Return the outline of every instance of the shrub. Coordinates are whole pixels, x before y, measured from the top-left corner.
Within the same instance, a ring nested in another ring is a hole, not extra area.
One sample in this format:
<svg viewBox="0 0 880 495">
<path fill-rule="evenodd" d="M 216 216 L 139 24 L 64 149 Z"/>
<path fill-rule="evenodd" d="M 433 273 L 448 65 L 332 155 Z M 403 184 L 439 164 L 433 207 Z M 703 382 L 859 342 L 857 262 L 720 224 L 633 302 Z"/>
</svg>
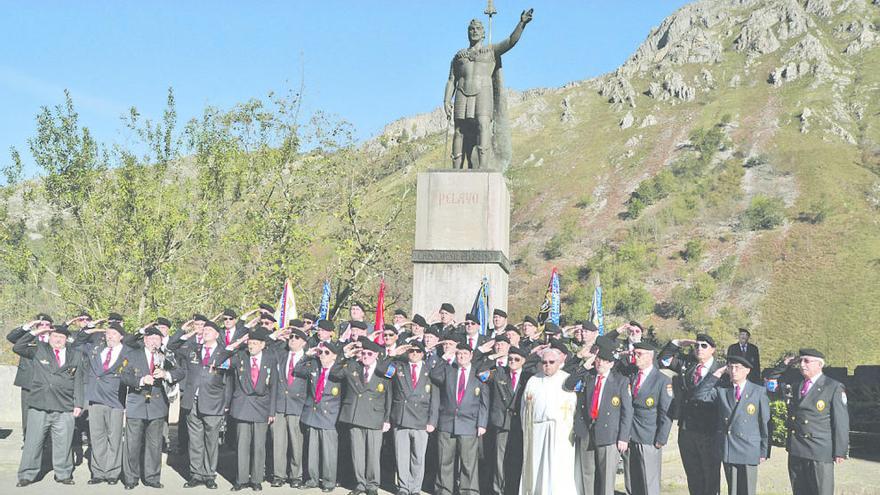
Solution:
<svg viewBox="0 0 880 495">
<path fill-rule="evenodd" d="M 703 242 L 698 239 L 692 239 L 686 242 L 685 249 L 679 252 L 681 258 L 687 262 L 694 261 L 699 261 L 703 254 L 704 248 Z"/>
<path fill-rule="evenodd" d="M 629 219 L 634 219 L 638 218 L 641 213 L 647 206 L 643 201 L 635 197 L 631 197 L 627 203 L 626 217 Z"/>
<path fill-rule="evenodd" d="M 543 255 L 546 260 L 550 260 L 558 258 L 562 255 L 564 246 L 567 242 L 564 235 L 559 233 L 555 234 L 544 244 Z"/>
<path fill-rule="evenodd" d="M 744 213 L 742 219 L 743 226 L 749 230 L 770 230 L 782 224 L 785 219 L 785 206 L 781 199 L 762 196 L 756 196 L 752 200 L 749 206 Z"/>
<path fill-rule="evenodd" d="M 785 447 L 787 439 L 786 416 L 787 418 L 787 406 L 784 400 L 775 400 L 770 402 L 772 436 L 771 441 L 773 446 L 780 447 Z"/>
<path fill-rule="evenodd" d="M 735 256 L 729 256 L 722 261 L 720 265 L 709 272 L 710 276 L 717 281 L 722 282 L 730 280 L 733 276 L 736 270 L 737 260 Z"/>
<path fill-rule="evenodd" d="M 653 310 L 655 302 L 653 297 L 643 286 L 626 286 L 620 288 L 614 309 L 614 313 L 629 319 L 639 318 L 649 313 Z"/>
</svg>

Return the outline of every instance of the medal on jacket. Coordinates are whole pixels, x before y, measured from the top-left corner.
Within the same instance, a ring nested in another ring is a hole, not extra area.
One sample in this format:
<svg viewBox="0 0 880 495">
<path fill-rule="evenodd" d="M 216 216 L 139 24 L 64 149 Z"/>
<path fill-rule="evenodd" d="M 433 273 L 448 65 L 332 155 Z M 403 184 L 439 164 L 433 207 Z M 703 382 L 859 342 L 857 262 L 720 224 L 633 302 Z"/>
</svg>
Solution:
<svg viewBox="0 0 880 495">
<path fill-rule="evenodd" d="M 426 384 L 425 389 L 425 391 L 429 393 L 431 390 L 431 384 Z"/>
<path fill-rule="evenodd" d="M 645 403 L 648 408 L 649 406 L 649 408 L 654 406 L 655 402 L 654 398 L 649 396 L 646 400 Z"/>
<path fill-rule="evenodd" d="M 480 387 L 475 387 L 474 392 L 476 397 L 480 395 Z"/>
<path fill-rule="evenodd" d="M 380 383 L 377 386 L 377 391 L 381 393 L 382 392 L 384 392 L 384 384 Z"/>
<path fill-rule="evenodd" d="M 337 396 L 339 395 L 339 391 L 338 387 L 333 386 L 331 390 L 331 395 L 333 396 Z"/>
<path fill-rule="evenodd" d="M 823 400 L 818 400 L 816 404 L 816 409 L 820 412 L 822 412 L 826 407 L 826 402 Z"/>
<path fill-rule="evenodd" d="M 750 415 L 754 415 L 756 412 L 756 407 L 754 404 L 750 403 L 749 403 L 746 408 L 746 412 Z"/>
<path fill-rule="evenodd" d="M 613 396 L 611 400 L 611 405 L 614 407 L 619 407 L 621 402 L 619 397 L 617 396 Z"/>
</svg>

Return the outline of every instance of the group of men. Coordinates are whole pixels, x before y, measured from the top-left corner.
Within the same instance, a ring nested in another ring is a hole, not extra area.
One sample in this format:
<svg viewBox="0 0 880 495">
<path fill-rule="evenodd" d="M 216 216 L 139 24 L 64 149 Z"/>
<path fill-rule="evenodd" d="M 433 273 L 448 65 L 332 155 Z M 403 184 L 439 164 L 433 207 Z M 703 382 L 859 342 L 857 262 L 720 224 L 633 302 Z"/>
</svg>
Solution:
<svg viewBox="0 0 880 495">
<path fill-rule="evenodd" d="M 509 324 L 506 312 L 496 308 L 487 332 L 472 313 L 457 323 L 453 306 L 444 302 L 430 324 L 423 316 L 396 310 L 392 322 L 379 329 L 364 321 L 364 306 L 353 303 L 349 320 L 338 325 L 311 315 L 277 323 L 268 304 L 240 316 L 228 308 L 212 319 L 197 313 L 175 333 L 168 318 L 160 318 L 129 333 L 118 313 L 96 322 L 86 313 L 58 326 L 44 313 L 7 335 L 21 358 L 15 384 L 22 388 L 22 422 L 26 431 L 17 486 L 27 486 L 39 478 L 44 440 L 50 430 L 55 481 L 73 485 L 72 445 L 77 418 L 87 411 L 91 477 L 89 482 L 160 488 L 161 454 L 168 446 L 169 403 L 180 398 L 179 445 L 189 458 L 186 488 L 202 486 L 215 490 L 220 441 L 228 438 L 237 458 L 232 490 L 262 490 L 267 475 L 272 487 L 336 489 L 339 466 L 353 475 L 351 494 L 377 494 L 381 481 L 393 480 L 397 495 L 420 494 L 424 486 L 437 494 L 612 494 L 621 458 L 627 494 L 660 494 L 662 452 L 668 441 L 673 421 L 678 421 L 678 442 L 691 494 L 717 494 L 723 469 L 731 494 L 755 494 L 757 466 L 769 456 L 770 410 L 756 350 L 744 328 L 723 364 L 716 355 L 714 338 L 700 333 L 693 340 L 674 340 L 661 348 L 648 341 L 641 325 L 634 321 L 604 335 L 589 321 L 563 328 L 528 316 L 518 325 Z M 813 349 L 802 349 L 795 363 L 800 371 L 789 385 L 789 472 L 794 493 L 833 493 L 833 465 L 847 457 L 848 416 L 843 385 L 821 374 L 825 356 Z M 776 383 L 791 375 L 778 368 L 767 375 Z"/>
</svg>

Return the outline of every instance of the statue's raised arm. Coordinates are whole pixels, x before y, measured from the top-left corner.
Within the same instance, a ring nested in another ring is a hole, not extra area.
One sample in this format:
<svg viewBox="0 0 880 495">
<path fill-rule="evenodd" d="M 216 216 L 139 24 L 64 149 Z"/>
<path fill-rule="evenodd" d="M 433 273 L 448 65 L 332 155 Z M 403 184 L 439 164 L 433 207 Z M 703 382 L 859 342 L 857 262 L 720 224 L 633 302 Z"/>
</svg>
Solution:
<svg viewBox="0 0 880 495">
<path fill-rule="evenodd" d="M 515 27 L 510 36 L 506 39 L 494 45 L 494 50 L 496 54 L 500 56 L 512 48 L 519 40 L 525 27 L 533 19 L 533 10 L 535 9 L 529 8 L 531 9 L 525 10 L 521 13 L 520 22 Z"/>
</svg>

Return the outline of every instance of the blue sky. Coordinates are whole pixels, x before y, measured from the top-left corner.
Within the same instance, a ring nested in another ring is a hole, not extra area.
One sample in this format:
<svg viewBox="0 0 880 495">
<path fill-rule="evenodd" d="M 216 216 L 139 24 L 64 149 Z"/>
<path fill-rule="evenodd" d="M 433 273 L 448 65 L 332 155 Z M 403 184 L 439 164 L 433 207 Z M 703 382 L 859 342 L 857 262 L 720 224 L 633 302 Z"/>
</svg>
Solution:
<svg viewBox="0 0 880 495">
<path fill-rule="evenodd" d="M 146 117 L 160 117 L 168 87 L 174 87 L 181 122 L 200 115 L 206 104 L 226 108 L 247 99 L 298 87 L 304 80 L 305 111 L 323 110 L 351 122 L 361 140 L 377 134 L 386 123 L 403 116 L 429 111 L 440 104 L 451 55 L 467 44 L 466 27 L 472 17 L 484 18 L 485 1 L 279 1 L 59 1 L 0 0 L 0 109 L 0 163 L 7 163 L 9 146 L 16 146 L 26 158 L 27 175 L 36 174 L 26 141 L 35 131 L 34 118 L 41 106 L 62 103 L 64 88 L 70 89 L 82 121 L 105 144 L 124 141 L 120 116 L 133 105 Z M 517 47 L 505 56 L 505 82 L 511 88 L 555 87 L 608 72 L 624 61 L 662 19 L 687 2 L 683 0 L 634 0 L 525 2 L 517 0 L 497 0 L 493 34 L 495 41 L 509 34 L 524 8 L 535 6 L 534 18 Z"/>
</svg>

